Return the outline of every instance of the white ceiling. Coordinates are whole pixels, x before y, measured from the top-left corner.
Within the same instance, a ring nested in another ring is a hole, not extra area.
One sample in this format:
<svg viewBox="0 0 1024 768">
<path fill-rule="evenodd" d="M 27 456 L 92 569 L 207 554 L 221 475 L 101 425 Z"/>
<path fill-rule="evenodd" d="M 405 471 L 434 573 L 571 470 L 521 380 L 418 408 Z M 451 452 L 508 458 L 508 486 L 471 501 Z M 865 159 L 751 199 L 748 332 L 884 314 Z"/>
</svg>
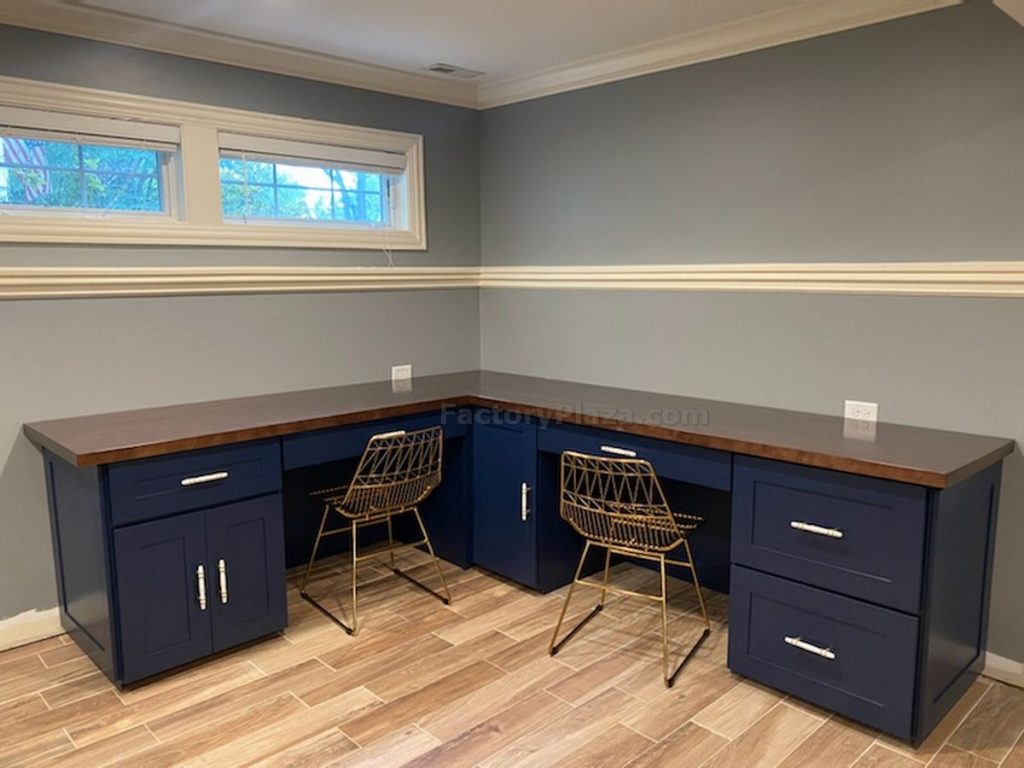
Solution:
<svg viewBox="0 0 1024 768">
<path fill-rule="evenodd" d="M 473 106 L 491 106 L 793 41 L 955 4 L 963 0 L 360 0 L 0 0 L 0 21 L 186 55 Z M 422 71 L 439 61 L 486 73 L 470 81 L 458 81 Z"/>
<path fill-rule="evenodd" d="M 87 0 L 81 4 L 252 40 L 264 41 L 414 72 L 439 61 L 485 72 L 488 80 L 515 78 L 534 72 L 802 3 L 789 0 L 535 0 L 187 0 Z"/>
</svg>

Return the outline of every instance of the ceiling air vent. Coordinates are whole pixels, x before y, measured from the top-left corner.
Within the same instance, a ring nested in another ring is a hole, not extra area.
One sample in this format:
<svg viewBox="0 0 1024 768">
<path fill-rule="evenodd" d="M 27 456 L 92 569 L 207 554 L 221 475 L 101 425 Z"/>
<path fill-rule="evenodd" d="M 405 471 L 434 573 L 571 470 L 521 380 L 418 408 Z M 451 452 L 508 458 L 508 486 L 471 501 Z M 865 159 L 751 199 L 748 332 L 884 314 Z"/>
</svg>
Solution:
<svg viewBox="0 0 1024 768">
<path fill-rule="evenodd" d="M 425 68 L 426 71 L 448 77 L 467 80 L 475 78 L 484 74 L 483 72 L 469 69 L 445 63 L 436 63 Z"/>
</svg>

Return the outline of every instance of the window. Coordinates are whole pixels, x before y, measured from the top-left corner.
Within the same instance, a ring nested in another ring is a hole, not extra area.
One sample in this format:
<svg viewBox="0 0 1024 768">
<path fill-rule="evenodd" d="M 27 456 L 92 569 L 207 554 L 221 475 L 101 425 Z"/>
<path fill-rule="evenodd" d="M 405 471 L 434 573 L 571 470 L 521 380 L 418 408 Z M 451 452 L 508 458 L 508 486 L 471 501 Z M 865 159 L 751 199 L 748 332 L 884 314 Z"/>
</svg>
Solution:
<svg viewBox="0 0 1024 768">
<path fill-rule="evenodd" d="M 250 159 L 244 155 L 236 157 L 222 155 L 220 162 L 222 208 L 225 219 L 245 222 L 254 219 L 290 219 L 304 221 L 345 223 L 379 227 L 389 224 L 389 189 L 392 179 L 384 174 L 337 167 L 305 164 L 298 160 L 282 161 Z"/>
<path fill-rule="evenodd" d="M 158 150 L 102 144 L 81 143 L 71 139 L 44 138 L 15 133 L 3 136 L 0 142 L 0 206 L 106 211 L 166 213 L 167 203 L 163 173 L 169 154 Z"/>
<path fill-rule="evenodd" d="M 148 125 L 116 120 L 0 106 L 0 209 L 11 212 L 36 210 L 128 214 L 138 213 L 170 214 L 172 206 L 169 169 L 177 154 L 178 131 L 170 126 Z"/>
<path fill-rule="evenodd" d="M 422 249 L 426 248 L 422 136 L 29 81 L 0 76 L 0 242 L 52 242 L 273 247 Z"/>
<path fill-rule="evenodd" d="M 284 220 L 375 228 L 391 227 L 392 211 L 406 163 L 404 154 L 353 148 L 343 146 L 223 132 L 219 135 L 221 200 L 224 218 L 229 221 Z"/>
</svg>

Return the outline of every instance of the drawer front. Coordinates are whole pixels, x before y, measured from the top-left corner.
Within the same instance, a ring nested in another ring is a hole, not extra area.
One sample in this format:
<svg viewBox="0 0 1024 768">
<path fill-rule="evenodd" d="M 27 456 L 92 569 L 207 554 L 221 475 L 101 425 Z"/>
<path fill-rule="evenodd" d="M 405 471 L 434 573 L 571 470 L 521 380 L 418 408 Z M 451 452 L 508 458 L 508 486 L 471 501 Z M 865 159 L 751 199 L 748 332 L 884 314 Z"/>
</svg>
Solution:
<svg viewBox="0 0 1024 768">
<path fill-rule="evenodd" d="M 112 522 L 114 526 L 126 525 L 183 511 L 197 509 L 278 491 L 281 486 L 280 444 L 275 440 L 189 452 L 113 465 L 109 471 Z"/>
<path fill-rule="evenodd" d="M 911 616 L 740 567 L 733 566 L 729 634 L 729 666 L 733 671 L 904 739 L 911 739 L 917 654 L 918 620 Z"/>
<path fill-rule="evenodd" d="M 912 613 L 919 613 L 923 565 L 927 492 L 924 488 L 871 478 L 746 457 L 736 457 L 733 499 L 733 562 L 791 578 L 831 590 Z"/>
<path fill-rule="evenodd" d="M 568 450 L 594 455 L 635 457 L 649 460 L 659 476 L 721 490 L 730 490 L 733 458 L 730 453 L 705 448 L 622 434 L 614 431 L 564 425 L 552 425 L 539 431 L 538 447 L 541 452 L 558 453 Z"/>
<path fill-rule="evenodd" d="M 325 430 L 283 437 L 283 465 L 285 470 L 311 466 L 360 456 L 372 435 L 400 430 L 413 431 L 439 425 L 444 426 L 445 439 L 464 436 L 472 419 L 468 410 L 453 411 L 437 411 Z"/>
</svg>

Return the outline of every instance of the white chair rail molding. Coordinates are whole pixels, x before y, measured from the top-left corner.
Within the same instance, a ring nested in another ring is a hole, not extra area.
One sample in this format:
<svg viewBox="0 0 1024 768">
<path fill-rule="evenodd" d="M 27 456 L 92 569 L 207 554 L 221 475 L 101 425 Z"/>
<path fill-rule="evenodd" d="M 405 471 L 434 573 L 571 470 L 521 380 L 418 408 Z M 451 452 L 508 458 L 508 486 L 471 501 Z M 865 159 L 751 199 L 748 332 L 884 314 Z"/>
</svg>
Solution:
<svg viewBox="0 0 1024 768">
<path fill-rule="evenodd" d="M 1024 263 L 1009 261 L 976 262 L 690 264 L 594 266 L 373 267 L 369 266 L 322 267 L 306 266 L 240 267 L 0 267 L 0 299 L 23 299 L 202 294 L 231 294 L 497 288 L 518 289 L 649 291 L 739 291 L 943 296 L 1011 298 L 1024 296 Z"/>
</svg>

